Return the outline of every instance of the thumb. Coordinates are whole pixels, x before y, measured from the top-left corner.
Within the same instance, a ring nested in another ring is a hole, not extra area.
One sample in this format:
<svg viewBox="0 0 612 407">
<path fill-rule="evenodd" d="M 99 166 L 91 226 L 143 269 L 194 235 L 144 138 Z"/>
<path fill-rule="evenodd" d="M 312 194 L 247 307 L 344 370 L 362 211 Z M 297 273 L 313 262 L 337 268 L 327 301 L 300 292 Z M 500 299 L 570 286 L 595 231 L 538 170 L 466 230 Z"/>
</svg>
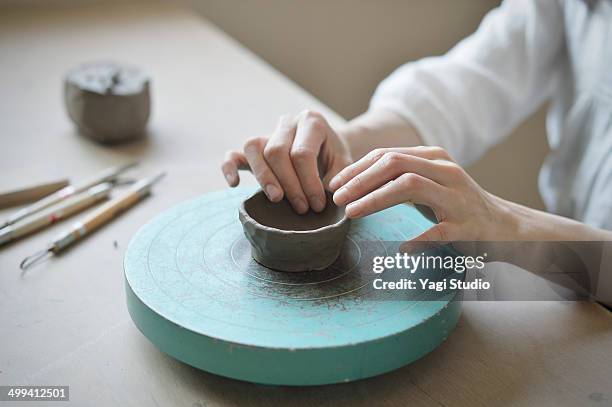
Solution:
<svg viewBox="0 0 612 407">
<path fill-rule="evenodd" d="M 412 253 L 424 251 L 437 248 L 448 243 L 447 239 L 445 237 L 445 233 L 443 233 L 444 223 L 439 223 L 434 225 L 429 229 L 412 239 L 400 245 L 400 252 Z"/>
</svg>

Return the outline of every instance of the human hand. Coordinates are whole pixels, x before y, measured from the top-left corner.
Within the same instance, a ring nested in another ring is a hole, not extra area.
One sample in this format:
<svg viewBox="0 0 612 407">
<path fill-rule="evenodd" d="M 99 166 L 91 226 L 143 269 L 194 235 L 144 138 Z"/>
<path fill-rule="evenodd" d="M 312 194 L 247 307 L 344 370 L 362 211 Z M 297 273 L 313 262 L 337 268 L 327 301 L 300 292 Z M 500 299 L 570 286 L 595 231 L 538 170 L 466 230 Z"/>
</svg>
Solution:
<svg viewBox="0 0 612 407">
<path fill-rule="evenodd" d="M 513 227 L 508 208 L 503 200 L 489 193 L 479 186 L 441 147 L 418 147 L 376 149 L 355 163 L 345 168 L 330 181 L 330 188 L 334 193 L 334 202 L 339 205 L 347 205 L 346 212 L 349 218 L 359 218 L 382 210 L 398 204 L 407 202 L 429 206 L 436 216 L 438 223 L 412 241 L 506 240 Z"/>
<path fill-rule="evenodd" d="M 318 212 L 324 210 L 326 202 L 325 189 L 330 179 L 342 169 L 352 162 L 348 148 L 320 113 L 307 110 L 295 116 L 282 116 L 272 136 L 250 138 L 245 144 L 242 151 L 228 151 L 221 169 L 230 187 L 236 187 L 240 181 L 238 173 L 239 169 L 251 170 L 267 196 L 272 202 L 277 202 L 286 197 L 296 212 L 302 214 L 310 208 Z"/>
</svg>

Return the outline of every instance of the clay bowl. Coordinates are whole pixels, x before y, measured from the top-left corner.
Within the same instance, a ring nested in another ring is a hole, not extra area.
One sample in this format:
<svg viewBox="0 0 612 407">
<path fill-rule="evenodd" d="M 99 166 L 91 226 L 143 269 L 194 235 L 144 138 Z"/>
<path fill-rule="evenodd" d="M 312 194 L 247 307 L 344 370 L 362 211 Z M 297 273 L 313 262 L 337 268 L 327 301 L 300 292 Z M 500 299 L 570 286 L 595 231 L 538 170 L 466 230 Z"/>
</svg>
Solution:
<svg viewBox="0 0 612 407">
<path fill-rule="evenodd" d="M 244 201 L 239 210 L 239 217 L 243 226 L 244 232 L 251 245 L 252 257 L 259 263 L 266 267 L 274 270 L 292 272 L 319 270 L 325 269 L 333 263 L 339 255 L 350 224 L 343 207 L 336 206 L 333 202 L 331 193 L 327 193 L 327 207 L 320 213 L 310 211 L 302 215 L 296 214 L 286 199 L 276 203 L 269 201 L 263 192 L 260 190 Z"/>
</svg>

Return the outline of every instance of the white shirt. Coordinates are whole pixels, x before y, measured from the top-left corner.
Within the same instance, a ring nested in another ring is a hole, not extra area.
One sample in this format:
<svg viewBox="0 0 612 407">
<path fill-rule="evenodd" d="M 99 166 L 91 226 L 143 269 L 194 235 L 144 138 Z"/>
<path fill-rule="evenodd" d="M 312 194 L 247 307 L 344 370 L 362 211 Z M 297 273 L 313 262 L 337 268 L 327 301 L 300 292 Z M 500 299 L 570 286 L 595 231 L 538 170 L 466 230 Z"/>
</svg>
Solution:
<svg viewBox="0 0 612 407">
<path fill-rule="evenodd" d="M 444 56 L 427 58 L 402 66 L 379 85 L 371 102 L 371 109 L 389 109 L 403 116 L 414 125 L 425 144 L 443 146 L 460 163 L 465 164 L 475 160 L 510 133 L 522 121 L 547 100 L 551 100 L 547 123 L 548 139 L 551 150 L 540 173 L 539 182 L 540 192 L 548 210 L 601 228 L 612 229 L 612 0 L 506 0 L 500 7 L 491 11 L 484 19 L 476 32 L 458 44 Z"/>
</svg>

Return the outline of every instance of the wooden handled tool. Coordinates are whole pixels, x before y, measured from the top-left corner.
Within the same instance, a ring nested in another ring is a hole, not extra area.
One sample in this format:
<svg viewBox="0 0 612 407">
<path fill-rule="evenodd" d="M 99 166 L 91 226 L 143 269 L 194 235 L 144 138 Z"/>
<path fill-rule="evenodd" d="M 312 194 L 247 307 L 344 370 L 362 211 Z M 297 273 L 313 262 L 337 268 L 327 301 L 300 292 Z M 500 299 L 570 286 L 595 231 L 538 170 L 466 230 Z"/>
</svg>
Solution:
<svg viewBox="0 0 612 407">
<path fill-rule="evenodd" d="M 85 181 L 74 186 L 70 185 L 18 211 L 9 217 L 0 227 L 0 229 L 7 226 L 15 223 L 31 215 L 49 207 L 61 201 L 86 190 L 95 185 L 105 182 L 115 182 L 120 174 L 137 164 L 131 163 L 126 165 L 116 167 L 112 167 L 107 169 Z"/>
<path fill-rule="evenodd" d="M 83 221 L 74 223 L 69 230 L 59 236 L 43 250 L 25 258 L 19 266 L 24 270 L 48 255 L 58 253 L 86 235 L 92 232 L 138 202 L 150 193 L 151 187 L 163 177 L 166 173 L 160 173 L 158 175 L 140 180 L 131 186 L 123 193 L 100 207 L 91 213 L 87 215 Z"/>
<path fill-rule="evenodd" d="M 0 246 L 6 243 L 37 231 L 79 212 L 108 197 L 113 184 L 107 183 L 103 183 L 90 188 L 86 191 L 71 198 L 67 199 L 58 205 L 26 218 L 21 221 L 6 227 L 0 230 Z"/>
<path fill-rule="evenodd" d="M 53 182 L 49 182 L 6 192 L 0 193 L 0 209 L 21 205 L 33 202 L 41 199 L 48 195 L 53 193 L 69 185 L 68 179 L 61 179 Z"/>
</svg>

